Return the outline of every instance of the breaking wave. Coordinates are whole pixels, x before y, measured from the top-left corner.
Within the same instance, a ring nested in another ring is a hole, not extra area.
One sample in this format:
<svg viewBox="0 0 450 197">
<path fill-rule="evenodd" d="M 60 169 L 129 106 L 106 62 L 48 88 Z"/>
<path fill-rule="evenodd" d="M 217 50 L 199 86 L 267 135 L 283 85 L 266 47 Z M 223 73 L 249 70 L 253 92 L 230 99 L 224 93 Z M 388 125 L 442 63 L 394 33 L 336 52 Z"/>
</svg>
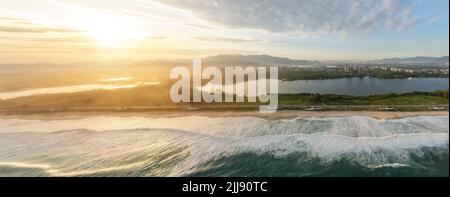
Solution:
<svg viewBox="0 0 450 197">
<path fill-rule="evenodd" d="M 240 117 L 218 118 L 196 116 L 164 118 L 128 117 L 95 116 L 81 119 L 51 120 L 38 120 L 0 119 L 0 176 L 449 176 L 449 116 L 424 116 L 387 120 L 364 117 L 302 118 L 275 120 L 270 120 L 254 117 Z"/>
</svg>

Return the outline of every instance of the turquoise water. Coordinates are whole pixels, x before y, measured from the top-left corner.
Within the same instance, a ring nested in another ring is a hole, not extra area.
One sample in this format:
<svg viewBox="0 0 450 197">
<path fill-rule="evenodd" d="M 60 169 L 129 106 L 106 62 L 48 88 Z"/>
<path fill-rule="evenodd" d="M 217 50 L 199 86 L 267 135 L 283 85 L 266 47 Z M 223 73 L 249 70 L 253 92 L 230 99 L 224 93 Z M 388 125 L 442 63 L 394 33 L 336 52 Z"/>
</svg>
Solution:
<svg viewBox="0 0 450 197">
<path fill-rule="evenodd" d="M 326 118 L 302 118 L 275 120 L 267 120 L 255 117 L 242 117 L 216 118 L 195 116 L 163 118 L 96 116 L 82 118 L 74 117 L 58 120 L 36 120 L 0 119 L 0 176 L 293 176 L 297 177 L 322 176 L 449 176 L 449 116 L 425 116 L 388 120 L 382 120 L 359 116 Z"/>
<path fill-rule="evenodd" d="M 371 166 L 367 166 L 352 160 L 353 155 L 349 154 L 340 159 L 329 161 L 324 160 L 319 157 L 312 156 L 307 153 L 293 153 L 281 158 L 275 157 L 269 154 L 264 154 L 260 155 L 249 153 L 244 153 L 222 158 L 218 160 L 207 163 L 202 166 L 203 169 L 189 174 L 189 176 L 217 176 L 224 177 L 229 176 L 234 177 L 238 176 L 251 177 L 257 176 L 266 177 L 358 177 L 415 176 L 448 176 L 449 172 L 449 154 L 448 149 L 434 148 L 425 148 L 419 151 L 425 155 L 416 155 L 412 149 L 409 157 L 413 159 L 406 164 L 383 164 Z M 387 150 L 384 154 L 389 154 Z"/>
</svg>

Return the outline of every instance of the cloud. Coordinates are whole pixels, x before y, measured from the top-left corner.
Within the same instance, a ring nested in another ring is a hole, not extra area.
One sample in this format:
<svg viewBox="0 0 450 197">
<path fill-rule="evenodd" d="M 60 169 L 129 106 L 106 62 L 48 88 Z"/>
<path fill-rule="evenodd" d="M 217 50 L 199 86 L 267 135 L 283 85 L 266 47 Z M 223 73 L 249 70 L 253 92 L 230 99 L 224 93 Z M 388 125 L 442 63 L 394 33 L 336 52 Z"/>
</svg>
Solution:
<svg viewBox="0 0 450 197">
<path fill-rule="evenodd" d="M 85 36 L 67 36 L 47 37 L 43 37 L 39 36 L 33 37 L 27 36 L 23 37 L 17 36 L 0 36 L 0 40 L 6 40 L 10 41 L 15 40 L 13 41 L 32 42 L 52 43 L 87 43 L 92 42 L 93 39 L 89 37 Z"/>
<path fill-rule="evenodd" d="M 4 26 L 0 25 L 0 32 L 20 33 L 44 33 L 51 32 L 66 33 L 81 32 L 78 30 L 69 29 L 59 28 L 39 27 L 27 27 L 9 26 Z"/>
<path fill-rule="evenodd" d="M 153 35 L 155 36 L 151 36 L 147 37 L 148 39 L 153 40 L 163 40 L 171 38 L 169 36 L 159 35 Z"/>
<path fill-rule="evenodd" d="M 414 0 L 308 0 L 210 0 L 206 1 L 202 0 L 156 0 L 162 3 L 190 11 L 195 17 L 230 28 L 236 28 L 255 29 L 278 33 L 298 33 L 306 35 L 325 35 L 336 34 L 341 35 L 368 34 L 378 29 L 391 30 L 402 30 L 421 23 L 425 21 L 413 15 L 421 1 Z"/>
<path fill-rule="evenodd" d="M 61 28 L 45 27 L 27 20 L 18 18 L 10 17 L 0 17 L 0 32 L 17 33 L 44 33 L 51 32 L 64 33 L 68 33 L 81 32 L 78 30 L 64 28 Z"/>
<path fill-rule="evenodd" d="M 210 42 L 229 42 L 234 43 L 251 42 L 258 42 L 262 40 L 254 39 L 244 39 L 238 38 L 220 37 L 199 37 L 193 36 L 195 37 L 190 37 L 197 40 L 198 40 Z"/>
<path fill-rule="evenodd" d="M 427 22 L 427 24 L 431 24 L 436 22 L 442 19 L 441 18 L 440 16 L 436 16 L 432 18 L 430 18 Z"/>
<path fill-rule="evenodd" d="M 26 25 L 30 25 L 30 24 L 34 25 L 35 24 L 27 20 L 19 18 L 9 17 L 4 16 L 0 16 L 0 22 L 5 23 L 3 22 L 12 23 Z"/>
</svg>

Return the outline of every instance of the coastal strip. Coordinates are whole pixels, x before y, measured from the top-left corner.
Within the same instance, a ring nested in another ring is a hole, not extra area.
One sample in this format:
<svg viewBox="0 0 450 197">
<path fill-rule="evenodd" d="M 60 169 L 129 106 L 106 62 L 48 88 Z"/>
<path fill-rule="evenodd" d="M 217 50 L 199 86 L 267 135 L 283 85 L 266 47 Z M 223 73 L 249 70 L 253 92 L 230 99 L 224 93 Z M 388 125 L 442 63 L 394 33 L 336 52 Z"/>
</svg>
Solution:
<svg viewBox="0 0 450 197">
<path fill-rule="evenodd" d="M 425 111 L 403 112 L 373 111 L 308 111 L 286 110 L 284 111 L 280 111 L 268 114 L 260 113 L 257 111 L 221 111 L 223 112 L 215 111 L 160 111 L 138 112 L 57 112 L 35 113 L 0 113 L 0 119 L 14 119 L 37 120 L 47 120 L 70 119 L 78 119 L 93 116 L 103 116 L 126 117 L 133 116 L 155 118 L 166 118 L 192 116 L 217 117 L 258 117 L 270 120 L 289 119 L 301 117 L 305 118 L 312 117 L 340 117 L 361 116 L 370 117 L 378 119 L 395 119 L 419 116 L 448 116 L 450 111 Z"/>
</svg>

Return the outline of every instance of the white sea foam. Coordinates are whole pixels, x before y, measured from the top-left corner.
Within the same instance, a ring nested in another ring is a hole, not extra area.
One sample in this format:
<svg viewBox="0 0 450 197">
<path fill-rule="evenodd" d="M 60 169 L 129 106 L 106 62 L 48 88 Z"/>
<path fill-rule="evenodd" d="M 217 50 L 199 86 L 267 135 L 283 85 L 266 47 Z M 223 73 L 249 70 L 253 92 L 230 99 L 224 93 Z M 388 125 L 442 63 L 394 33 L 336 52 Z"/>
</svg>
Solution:
<svg viewBox="0 0 450 197">
<path fill-rule="evenodd" d="M 278 120 L 269 121 L 262 118 L 252 117 L 239 117 L 217 118 L 193 116 L 185 117 L 161 118 L 131 117 L 96 116 L 79 119 L 57 120 L 30 120 L 8 119 L 4 120 L 0 119 L 0 133 L 19 132 L 52 132 L 79 129 L 84 129 L 96 131 L 139 129 L 147 128 L 152 129 L 175 129 L 188 131 L 194 133 L 205 134 L 213 136 L 232 137 L 242 138 L 267 135 L 296 134 L 300 133 L 307 134 L 322 132 L 326 132 L 331 134 L 356 137 L 379 137 L 388 136 L 396 134 L 419 133 L 448 133 L 449 129 L 449 124 L 444 124 L 449 121 L 449 116 L 422 116 L 398 119 L 382 120 L 362 116 L 344 117 L 314 118 L 302 118 Z"/>
<path fill-rule="evenodd" d="M 303 118 L 270 121 L 254 117 L 233 117 L 229 118 L 191 117 L 157 118 L 96 116 L 79 119 L 41 121 L 39 120 L 0 120 L 0 162 L 13 163 L 26 163 L 32 165 L 52 165 L 51 174 L 62 176 L 71 176 L 120 170 L 149 168 L 160 163 L 169 163 L 164 167 L 148 175 L 177 176 L 189 173 L 201 164 L 223 157 L 243 153 L 270 154 L 276 157 L 283 157 L 292 153 L 303 152 L 313 156 L 322 158 L 325 162 L 347 157 L 364 165 L 379 166 L 392 163 L 408 164 L 411 152 L 420 156 L 423 147 L 434 147 L 448 150 L 449 138 L 448 116 L 425 116 L 388 120 L 381 120 L 365 117 Z M 167 165 L 176 161 L 176 166 Z"/>
<path fill-rule="evenodd" d="M 395 168 L 406 167 L 410 167 L 409 165 L 398 163 L 386 163 L 388 164 L 383 164 L 377 165 L 367 166 L 370 168 Z"/>
</svg>

